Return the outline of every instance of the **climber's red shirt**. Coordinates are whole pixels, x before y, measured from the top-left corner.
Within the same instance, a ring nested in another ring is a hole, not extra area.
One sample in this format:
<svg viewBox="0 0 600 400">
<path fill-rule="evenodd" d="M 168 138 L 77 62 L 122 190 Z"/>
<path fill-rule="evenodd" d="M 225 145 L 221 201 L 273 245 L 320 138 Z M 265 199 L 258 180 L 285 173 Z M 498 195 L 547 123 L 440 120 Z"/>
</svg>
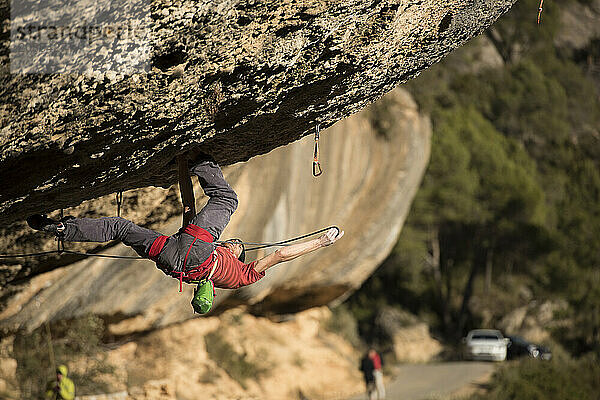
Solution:
<svg viewBox="0 0 600 400">
<path fill-rule="evenodd" d="M 373 357 L 371 359 L 373 363 L 373 366 L 375 370 L 381 370 L 382 366 L 380 357 L 376 352 Z"/>
<path fill-rule="evenodd" d="M 231 251 L 226 248 L 221 246 L 217 246 L 215 251 L 217 259 L 217 265 L 211 279 L 216 287 L 227 289 L 236 289 L 253 283 L 259 280 L 265 276 L 265 272 L 257 273 L 254 267 L 258 261 L 245 264 L 240 261 L 233 255 Z"/>
</svg>

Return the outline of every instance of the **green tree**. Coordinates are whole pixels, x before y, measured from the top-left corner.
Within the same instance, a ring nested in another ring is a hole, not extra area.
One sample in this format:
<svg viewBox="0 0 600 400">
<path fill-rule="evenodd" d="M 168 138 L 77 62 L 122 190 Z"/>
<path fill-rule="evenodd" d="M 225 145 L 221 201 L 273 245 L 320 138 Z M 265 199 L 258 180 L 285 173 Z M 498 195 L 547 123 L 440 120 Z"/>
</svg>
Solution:
<svg viewBox="0 0 600 400">
<path fill-rule="evenodd" d="M 101 341 L 104 330 L 104 325 L 101 319 L 93 315 L 89 315 L 75 320 L 57 322 L 46 327 L 41 327 L 30 333 L 23 332 L 15 336 L 12 355 L 17 361 L 17 377 L 20 387 L 22 398 L 43 398 L 47 382 L 55 378 L 55 367 L 61 363 L 70 366 L 77 361 L 77 368 L 70 368 L 69 377 L 75 382 L 77 394 L 93 394 L 105 392 L 109 387 L 102 379 L 102 374 L 112 374 L 114 369 L 108 362 Z"/>
<path fill-rule="evenodd" d="M 458 336 L 462 333 L 475 278 L 485 267 L 489 277 L 494 263 L 504 263 L 522 249 L 538 248 L 538 244 L 519 234 L 528 228 L 542 229 L 545 215 L 543 190 L 537 184 L 535 165 L 519 145 L 503 136 L 475 108 L 456 108 L 439 111 L 434 118 L 439 122 L 435 127 L 439 141 L 434 138 L 431 166 L 426 175 L 420 195 L 415 202 L 413 221 L 422 226 L 428 225 L 431 264 L 439 266 L 439 273 L 433 266 L 434 280 L 438 286 L 444 281 L 446 285 L 445 292 L 439 299 L 444 313 L 448 313 L 453 296 L 452 275 L 455 271 L 462 272 L 461 267 L 468 271 L 468 278 L 464 287 L 460 289 L 462 301 L 457 316 L 458 326 L 449 327 L 450 315 L 446 314 L 442 317 L 447 333 L 452 327 Z M 442 295 L 443 289 L 437 288 L 437 293 Z"/>
<path fill-rule="evenodd" d="M 506 17 L 502 18 L 487 31 L 486 34 L 506 63 L 511 63 L 519 60 L 521 55 L 532 51 L 542 43 L 546 41 L 551 41 L 558 30 L 560 26 L 560 9 L 554 5 L 547 5 L 542 14 L 542 23 L 537 26 L 536 22 L 539 0 L 519 0 L 511 9 Z"/>
<path fill-rule="evenodd" d="M 362 319 L 371 318 L 376 308 L 388 302 L 409 308 L 456 337 L 464 327 L 477 324 L 478 318 L 469 307 L 470 300 L 492 289 L 510 291 L 509 281 L 492 279 L 500 274 L 504 277 L 519 276 L 537 296 L 569 300 L 568 317 L 578 329 L 557 329 L 554 335 L 576 355 L 593 350 L 599 353 L 600 303 L 597 291 L 600 271 L 600 132 L 599 76 L 591 73 L 597 64 L 598 42 L 593 40 L 581 51 L 555 47 L 555 36 L 560 27 L 558 21 L 564 8 L 573 5 L 574 1 L 547 4 L 541 26 L 535 23 L 538 0 L 519 1 L 487 34 L 506 63 L 496 67 L 478 67 L 471 48 L 460 49 L 407 85 L 423 111 L 431 115 L 434 130 L 431 162 L 397 245 L 380 269 L 353 298 Z M 480 40 L 469 46 L 480 46 Z"/>
</svg>

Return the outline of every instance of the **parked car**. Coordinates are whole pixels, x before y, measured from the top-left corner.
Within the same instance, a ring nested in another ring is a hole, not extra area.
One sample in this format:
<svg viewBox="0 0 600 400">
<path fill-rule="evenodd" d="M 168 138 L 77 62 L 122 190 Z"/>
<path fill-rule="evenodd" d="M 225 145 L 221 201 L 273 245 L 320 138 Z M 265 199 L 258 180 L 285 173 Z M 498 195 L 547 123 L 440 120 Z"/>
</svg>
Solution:
<svg viewBox="0 0 600 400">
<path fill-rule="evenodd" d="M 507 336 L 511 343 L 509 347 L 508 346 L 507 357 L 509 359 L 513 359 L 521 357 L 526 356 L 533 358 L 544 360 L 549 360 L 552 358 L 552 354 L 549 348 L 542 345 L 532 343 L 528 341 L 522 337 L 518 336 Z"/>
<path fill-rule="evenodd" d="M 507 354 L 507 349 L 510 343 L 509 339 L 503 337 L 502 333 L 498 330 L 486 329 L 477 329 L 469 332 L 463 340 L 464 344 L 465 344 L 464 355 L 466 359 L 475 360 L 505 361 Z"/>
<path fill-rule="evenodd" d="M 529 342 L 523 338 L 519 336 L 507 336 L 511 343 L 507 351 L 507 359 L 514 359 L 519 358 L 524 356 L 528 356 L 532 358 L 536 358 L 539 353 L 535 345 Z"/>
<path fill-rule="evenodd" d="M 552 359 L 552 354 L 551 350 L 547 347 L 542 345 L 535 345 L 538 347 L 539 353 L 538 357 L 539 359 L 548 361 Z"/>
</svg>

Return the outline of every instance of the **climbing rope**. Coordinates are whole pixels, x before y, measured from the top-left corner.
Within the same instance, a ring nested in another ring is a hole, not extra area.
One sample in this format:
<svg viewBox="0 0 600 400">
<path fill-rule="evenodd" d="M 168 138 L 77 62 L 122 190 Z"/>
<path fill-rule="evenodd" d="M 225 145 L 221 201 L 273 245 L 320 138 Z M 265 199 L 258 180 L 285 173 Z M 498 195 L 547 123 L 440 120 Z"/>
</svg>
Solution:
<svg viewBox="0 0 600 400">
<path fill-rule="evenodd" d="M 104 254 L 97 254 L 93 253 L 79 252 L 67 250 L 63 250 L 63 253 L 67 254 L 84 256 L 87 257 L 111 258 L 118 259 L 132 259 L 134 260 L 139 259 L 139 260 L 143 259 L 147 259 L 147 258 L 139 256 L 127 256 Z"/>
<path fill-rule="evenodd" d="M 87 257 L 94 257 L 120 259 L 131 259 L 136 260 L 147 259 L 149 258 L 138 256 L 127 256 L 78 252 L 64 249 L 64 241 L 59 237 L 57 239 L 59 244 L 57 250 L 33 253 L 13 254 L 9 255 L 5 254 L 0 255 L 0 259 L 13 258 L 34 257 L 55 254 L 66 254 L 77 255 Z M 335 228 L 339 235 L 340 229 L 336 226 L 330 226 L 307 234 L 282 241 L 276 242 L 240 242 L 241 244 L 255 246 L 251 248 L 247 248 L 246 251 L 256 250 L 264 248 L 280 246 L 289 246 L 291 242 L 297 241 L 326 231 L 332 228 Z M 222 246 L 229 241 L 216 241 L 215 244 Z M 61 218 L 62 216 L 62 209 L 61 211 Z"/>
<path fill-rule="evenodd" d="M 12 254 L 10 255 L 4 254 L 0 255 L 0 259 L 12 258 L 35 257 L 56 254 L 60 255 L 65 254 L 77 255 L 87 257 L 113 258 L 116 259 L 146 259 L 145 257 L 137 256 L 132 256 L 110 255 L 91 253 L 66 250 L 64 246 L 64 235 L 60 232 L 56 238 L 57 244 L 57 250 L 33 253 Z M 121 200 L 119 200 L 119 194 L 117 194 L 118 216 L 120 213 L 120 204 L 122 200 L 122 192 L 120 192 Z M 61 222 L 65 220 L 64 211 L 61 207 L 60 212 L 60 220 Z"/>
<path fill-rule="evenodd" d="M 52 250 L 54 251 L 49 251 L 34 253 L 13 254 L 9 255 L 0 255 L 0 258 L 13 258 L 30 257 L 34 257 L 52 254 L 59 254 L 64 252 L 64 250 Z"/>
<path fill-rule="evenodd" d="M 254 246 L 256 247 L 247 248 L 246 251 L 256 250 L 264 248 L 282 246 L 290 246 L 290 243 L 296 241 L 318 234 L 326 231 L 332 228 L 335 228 L 339 235 L 340 229 L 336 226 L 332 226 L 325 228 L 303 235 L 282 241 L 276 242 L 237 242 L 244 245 Z M 230 241 L 216 241 L 217 244 L 222 245 Z"/>
<path fill-rule="evenodd" d="M 543 11 L 543 0 L 540 0 L 539 8 L 538 9 L 537 24 L 540 24 L 542 11 Z"/>
<path fill-rule="evenodd" d="M 315 144 L 314 150 L 313 165 L 313 176 L 316 177 L 321 175 L 322 174 L 322 170 L 319 161 L 319 146 L 318 146 L 320 130 L 320 124 L 317 124 L 315 130 L 315 134 L 314 138 Z"/>
<path fill-rule="evenodd" d="M 15 258 L 34 257 L 47 255 L 54 254 L 65 254 L 78 255 L 88 257 L 114 258 L 117 259 L 147 259 L 140 256 L 131 256 L 109 255 L 91 253 L 77 252 L 63 249 L 57 250 L 34 253 L 13 254 L 9 255 L 0 255 L 0 259 L 11 258 Z"/>
</svg>

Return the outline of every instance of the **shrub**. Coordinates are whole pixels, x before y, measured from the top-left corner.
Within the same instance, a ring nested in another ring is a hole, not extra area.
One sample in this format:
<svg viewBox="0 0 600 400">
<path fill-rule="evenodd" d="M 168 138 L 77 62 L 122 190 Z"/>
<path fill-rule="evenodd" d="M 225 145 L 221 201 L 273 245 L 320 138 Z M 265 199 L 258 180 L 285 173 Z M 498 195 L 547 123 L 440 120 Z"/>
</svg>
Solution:
<svg viewBox="0 0 600 400">
<path fill-rule="evenodd" d="M 358 323 L 354 316 L 347 306 L 342 304 L 332 309 L 332 317 L 325 323 L 324 328 L 329 331 L 340 335 L 354 347 L 360 347 L 361 341 L 358 331 Z"/>
<path fill-rule="evenodd" d="M 22 398 L 43 398 L 47 382 L 56 378 L 54 369 L 57 365 L 66 364 L 69 368 L 69 377 L 74 381 L 77 394 L 91 394 L 109 391 L 111 387 L 103 380 L 103 376 L 114 374 L 114 368 L 106 360 L 107 356 L 101 341 L 104 331 L 104 324 L 101 318 L 93 315 L 89 315 L 84 317 L 68 321 L 62 321 L 41 327 L 30 333 L 23 332 L 15 336 L 12 356 L 17 362 L 17 377 Z M 54 366 L 50 359 L 54 356 Z M 73 364 L 77 364 L 77 368 L 72 368 Z"/>
<path fill-rule="evenodd" d="M 555 358 L 552 362 L 542 362 L 538 360 L 527 359 L 506 364 L 495 373 L 488 394 L 472 396 L 471 400 L 558 400 L 570 399 L 585 400 L 595 400 L 600 392 L 600 364 L 597 356 L 590 355 L 576 360 L 560 360 Z"/>
</svg>

